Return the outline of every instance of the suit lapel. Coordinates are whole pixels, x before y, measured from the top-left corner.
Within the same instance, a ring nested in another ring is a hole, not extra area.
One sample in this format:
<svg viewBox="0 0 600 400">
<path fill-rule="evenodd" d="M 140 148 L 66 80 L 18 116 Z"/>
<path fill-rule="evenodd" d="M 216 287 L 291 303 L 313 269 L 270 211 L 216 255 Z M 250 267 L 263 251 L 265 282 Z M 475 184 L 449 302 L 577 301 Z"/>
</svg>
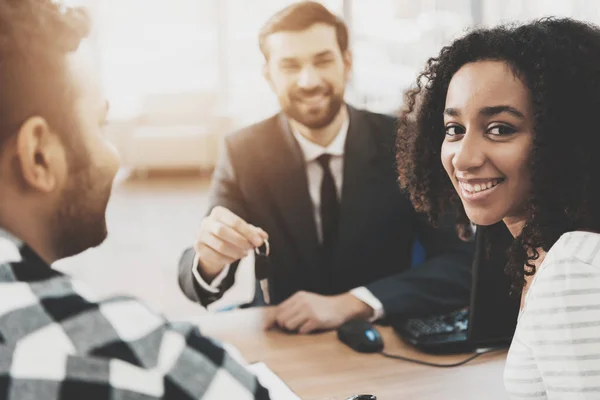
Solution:
<svg viewBox="0 0 600 400">
<path fill-rule="evenodd" d="M 318 268 L 318 243 L 316 225 L 314 219 L 312 202 L 309 193 L 304 156 L 289 126 L 287 119 L 281 113 L 278 119 L 277 131 L 268 138 L 271 142 L 268 147 L 267 164 L 264 169 L 267 173 L 268 185 L 273 196 L 277 208 L 280 212 L 282 218 L 287 226 L 287 231 L 292 238 L 305 262 L 308 267 Z"/>
<path fill-rule="evenodd" d="M 371 190 L 371 182 L 373 175 L 377 173 L 375 166 L 377 148 L 370 131 L 370 127 L 365 119 L 364 112 L 349 106 L 349 128 L 345 146 L 344 158 L 342 194 L 340 212 L 339 240 L 337 248 L 337 258 L 338 264 L 345 253 L 347 245 L 352 245 L 354 236 L 361 234 L 360 229 L 370 219 L 370 212 L 369 208 L 370 198 L 373 194 Z"/>
</svg>

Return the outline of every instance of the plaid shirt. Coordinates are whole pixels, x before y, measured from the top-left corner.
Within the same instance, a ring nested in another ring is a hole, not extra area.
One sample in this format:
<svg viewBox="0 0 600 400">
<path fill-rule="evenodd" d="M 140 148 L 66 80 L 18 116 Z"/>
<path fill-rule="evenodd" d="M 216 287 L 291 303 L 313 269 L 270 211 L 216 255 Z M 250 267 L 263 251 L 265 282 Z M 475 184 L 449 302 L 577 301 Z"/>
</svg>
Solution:
<svg viewBox="0 0 600 400">
<path fill-rule="evenodd" d="M 209 399 L 220 400 L 269 399 L 268 391 L 260 385 L 255 377 L 233 359 L 222 347 L 200 334 L 197 328 L 189 324 L 176 325 L 169 323 L 133 298 L 117 297 L 99 301 L 80 283 L 52 269 L 26 245 L 0 229 L 0 399 L 12 400 L 37 399 L 41 400 L 70 399 L 144 400 L 159 399 Z"/>
</svg>

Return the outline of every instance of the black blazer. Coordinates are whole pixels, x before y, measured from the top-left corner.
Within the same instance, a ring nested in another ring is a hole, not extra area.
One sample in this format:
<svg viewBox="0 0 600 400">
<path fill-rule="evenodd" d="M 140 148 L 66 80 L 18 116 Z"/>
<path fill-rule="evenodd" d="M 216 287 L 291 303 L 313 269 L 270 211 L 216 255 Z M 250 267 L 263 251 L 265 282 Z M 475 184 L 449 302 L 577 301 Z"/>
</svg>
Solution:
<svg viewBox="0 0 600 400">
<path fill-rule="evenodd" d="M 210 191 L 209 211 L 218 205 L 228 208 L 250 223 L 264 229 L 270 236 L 272 272 L 269 277 L 271 302 L 276 305 L 301 290 L 323 294 L 339 294 L 364 285 L 382 302 L 386 314 L 397 313 L 410 316 L 442 312 L 468 305 L 470 289 L 470 270 L 474 246 L 459 239 L 452 223 L 435 230 L 415 213 L 407 196 L 399 189 L 395 164 L 395 120 L 391 117 L 349 107 L 349 129 L 345 147 L 343 184 L 340 208 L 340 230 L 330 284 L 318 260 L 319 244 L 308 187 L 304 158 L 284 116 L 279 114 L 228 136 L 216 167 Z M 232 286 L 237 263 L 220 286 L 221 293 L 216 295 L 207 292 L 198 285 L 191 272 L 194 254 L 190 248 L 181 257 L 178 281 L 185 294 L 191 299 L 207 305 L 221 297 L 223 292 Z M 417 235 L 425 248 L 426 260 L 421 266 L 411 269 L 411 251 Z M 263 294 L 258 289 L 254 304 L 261 304 Z"/>
</svg>

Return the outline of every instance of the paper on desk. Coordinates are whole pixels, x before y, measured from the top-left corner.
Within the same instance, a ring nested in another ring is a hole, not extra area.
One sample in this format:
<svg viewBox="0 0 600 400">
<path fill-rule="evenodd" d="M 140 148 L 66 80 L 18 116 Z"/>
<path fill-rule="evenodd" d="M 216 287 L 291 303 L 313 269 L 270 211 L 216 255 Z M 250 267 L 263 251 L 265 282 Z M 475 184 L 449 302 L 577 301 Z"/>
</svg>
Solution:
<svg viewBox="0 0 600 400">
<path fill-rule="evenodd" d="M 252 373 L 254 373 L 262 385 L 268 389 L 272 400 L 301 400 L 280 378 L 263 363 L 261 362 L 249 365 L 248 368 Z"/>
</svg>

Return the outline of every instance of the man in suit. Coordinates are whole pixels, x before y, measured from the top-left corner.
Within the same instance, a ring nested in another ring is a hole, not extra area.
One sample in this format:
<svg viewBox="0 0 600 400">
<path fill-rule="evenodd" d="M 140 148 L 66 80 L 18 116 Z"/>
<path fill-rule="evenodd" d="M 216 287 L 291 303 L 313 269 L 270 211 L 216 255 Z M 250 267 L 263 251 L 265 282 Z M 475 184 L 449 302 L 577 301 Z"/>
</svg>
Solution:
<svg viewBox="0 0 600 400">
<path fill-rule="evenodd" d="M 301 2 L 287 7 L 271 18 L 261 31 L 259 41 L 265 60 L 265 76 L 281 105 L 281 113 L 227 137 L 211 183 L 209 215 L 203 221 L 195 246 L 185 252 L 180 262 L 179 281 L 184 293 L 191 299 L 208 306 L 232 286 L 239 261 L 268 238 L 271 250 L 268 277 L 270 302 L 276 305 L 274 322 L 286 329 L 302 333 L 336 328 L 348 320 L 358 318 L 374 320 L 391 313 L 409 316 L 437 313 L 467 305 L 473 246 L 459 240 L 451 224 L 440 229 L 432 229 L 416 215 L 406 195 L 400 191 L 395 170 L 395 122 L 393 118 L 353 108 L 344 102 L 345 85 L 350 75 L 352 60 L 348 45 L 348 32 L 344 23 L 319 3 Z M 426 249 L 426 262 L 411 270 L 411 251 L 417 235 Z M 253 305 L 265 304 L 258 285 Z"/>
</svg>

